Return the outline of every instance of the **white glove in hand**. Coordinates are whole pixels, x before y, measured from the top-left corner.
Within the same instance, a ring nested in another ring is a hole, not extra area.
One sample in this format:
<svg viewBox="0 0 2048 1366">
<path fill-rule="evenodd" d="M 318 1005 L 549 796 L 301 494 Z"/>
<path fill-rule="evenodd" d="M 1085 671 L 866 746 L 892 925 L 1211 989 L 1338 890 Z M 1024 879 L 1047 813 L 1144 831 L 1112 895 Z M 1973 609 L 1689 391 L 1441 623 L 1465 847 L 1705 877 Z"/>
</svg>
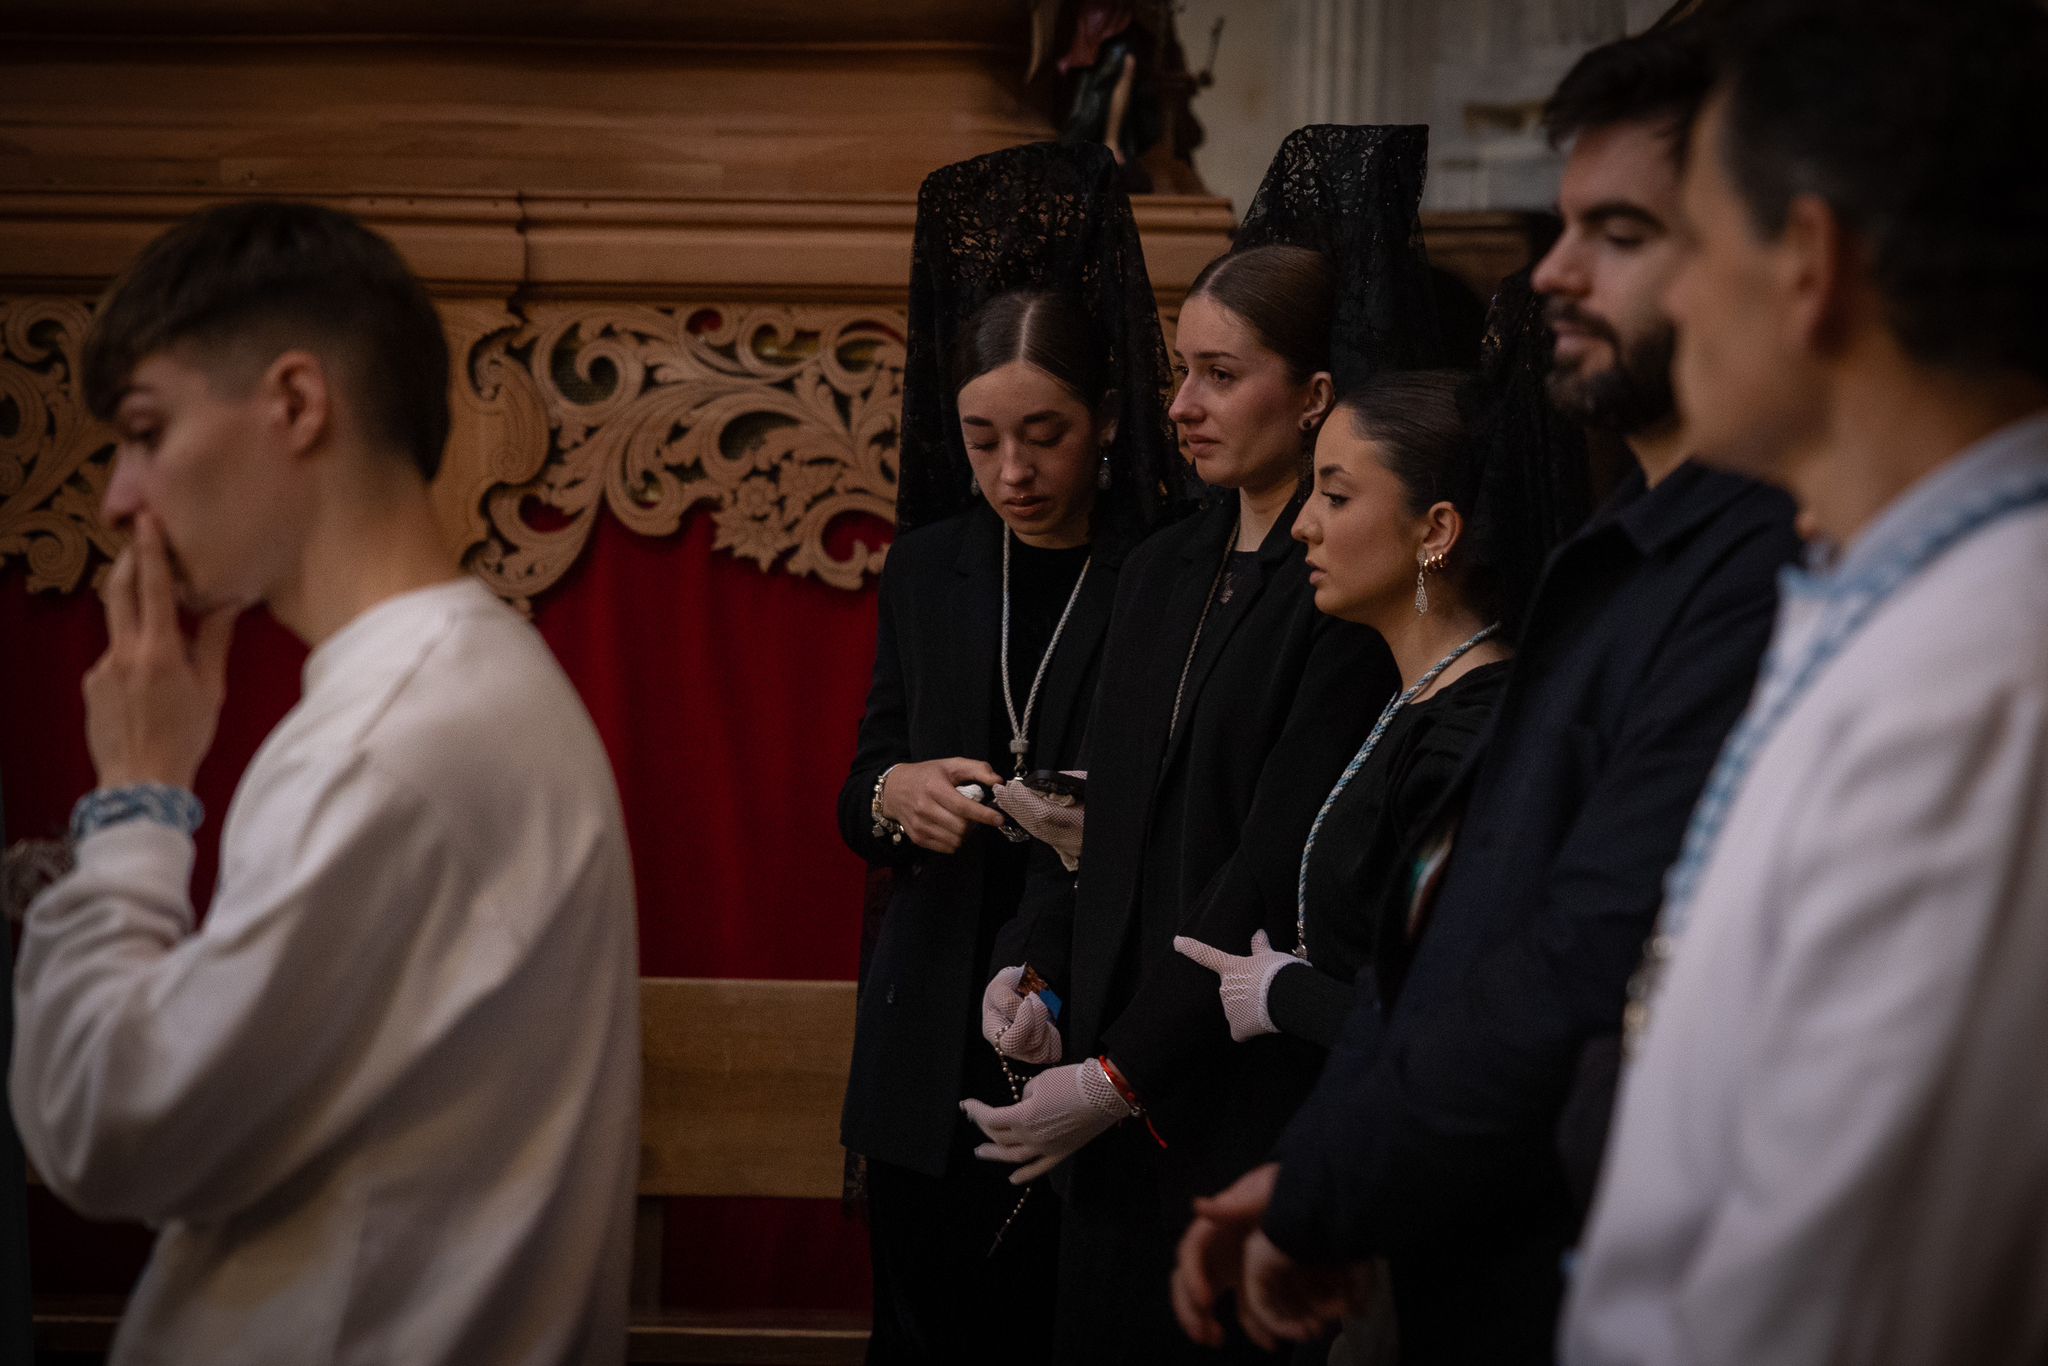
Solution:
<svg viewBox="0 0 2048 1366">
<path fill-rule="evenodd" d="M 1077 871 L 1081 854 L 1085 808 L 1082 804 L 1039 792 L 1017 781 L 1010 781 L 995 788 L 995 803 L 1029 834 L 1053 848 L 1069 872 Z M 1067 771 L 1066 776 L 1086 779 L 1085 771 Z"/>
<path fill-rule="evenodd" d="M 961 1109 L 992 1141 L 975 1148 L 975 1155 L 985 1160 L 1023 1164 L 1009 1176 L 1012 1184 L 1025 1184 L 1054 1167 L 1122 1119 L 1139 1113 L 1124 1101 L 1096 1058 L 1048 1070 L 1027 1081 L 1021 1101 L 1009 1106 L 993 1107 L 971 1098 L 962 1102 Z"/>
<path fill-rule="evenodd" d="M 982 1007 L 982 1031 L 984 1039 L 1005 1056 L 1025 1063 L 1042 1064 L 1056 1062 L 1062 1052 L 1062 1040 L 1049 1008 L 1037 991 L 1021 996 L 1017 993 L 1025 970 L 1021 965 L 1001 969 L 985 989 Z"/>
<path fill-rule="evenodd" d="M 1279 1033 L 1268 1012 L 1267 998 L 1273 978 L 1284 968 L 1302 960 L 1272 948 L 1263 928 L 1253 936 L 1249 956 L 1234 955 L 1188 936 L 1177 936 L 1173 942 L 1176 951 L 1219 975 L 1221 1001 L 1233 1040 L 1240 1043 L 1261 1035 Z"/>
</svg>

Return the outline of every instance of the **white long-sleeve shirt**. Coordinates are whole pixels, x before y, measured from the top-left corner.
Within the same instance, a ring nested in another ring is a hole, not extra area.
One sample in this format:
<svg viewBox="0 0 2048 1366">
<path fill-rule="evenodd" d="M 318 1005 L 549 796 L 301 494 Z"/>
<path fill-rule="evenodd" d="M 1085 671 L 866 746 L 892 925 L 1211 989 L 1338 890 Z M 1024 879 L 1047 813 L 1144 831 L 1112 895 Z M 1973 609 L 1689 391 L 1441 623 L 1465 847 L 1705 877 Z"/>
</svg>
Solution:
<svg viewBox="0 0 2048 1366">
<path fill-rule="evenodd" d="M 1601 1186 L 1567 1308 L 1563 1355 L 1575 1366 L 1694 1363 L 1985 1366 L 2048 1360 L 2048 1105 L 2041 1082 L 2048 1031 L 2048 508 L 2038 505 L 1995 522 L 1948 550 L 1893 596 L 1824 671 L 1759 752 L 1709 859 L 1635 1061 L 1627 1071 Z M 1851 575 L 1988 483 L 2048 467 L 2048 414 L 1998 432 L 1913 488 L 1853 545 L 1835 575 Z M 1773 649 L 1792 659 L 1817 625 L 1830 580 L 1785 597 Z"/>
<path fill-rule="evenodd" d="M 467 578 L 390 599 L 360 616 L 309 657 L 302 700 L 266 741 L 239 784 L 224 830 L 218 890 L 198 931 L 188 897 L 192 842 L 164 825 L 131 819 L 81 841 L 75 871 L 31 906 L 19 958 L 11 1098 L 27 1149 L 50 1187 L 87 1215 L 147 1219 L 162 1230 L 118 1333 L 112 1360 L 123 1365 L 613 1363 L 622 1357 L 638 1133 L 638 988 L 631 872 L 612 773 L 587 712 L 535 631 Z"/>
</svg>

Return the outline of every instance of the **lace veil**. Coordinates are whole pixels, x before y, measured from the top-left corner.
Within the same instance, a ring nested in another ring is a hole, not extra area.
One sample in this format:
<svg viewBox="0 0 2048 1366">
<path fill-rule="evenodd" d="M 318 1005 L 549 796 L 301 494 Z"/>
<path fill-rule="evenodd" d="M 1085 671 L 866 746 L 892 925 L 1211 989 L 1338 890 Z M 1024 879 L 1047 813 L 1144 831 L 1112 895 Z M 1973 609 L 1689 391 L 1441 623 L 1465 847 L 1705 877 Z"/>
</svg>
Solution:
<svg viewBox="0 0 2048 1366">
<path fill-rule="evenodd" d="M 1532 267 L 1526 267 L 1504 280 L 1490 305 L 1478 371 L 1462 396 L 1470 439 L 1469 507 L 1488 508 L 1492 559 L 1501 582 L 1509 588 L 1502 624 L 1510 639 L 1519 639 L 1523 611 L 1551 551 L 1585 521 L 1592 499 L 1583 429 L 1554 410 L 1545 388 L 1554 349 L 1541 298 L 1531 286 Z"/>
<path fill-rule="evenodd" d="M 1114 160 L 1105 146 L 1039 143 L 1006 149 L 941 168 L 927 177 L 920 189 L 913 247 L 897 500 L 897 526 L 904 532 L 963 511 L 971 502 L 970 472 L 948 373 L 955 338 L 976 309 L 996 294 L 1019 289 L 1059 290 L 1076 294 L 1100 331 L 1123 407 L 1111 452 L 1112 485 L 1098 504 L 1097 534 L 1135 539 L 1189 502 L 1199 488 L 1183 460 L 1166 414 L 1171 379 L 1157 311 L 1128 197 L 1118 185 Z"/>
<path fill-rule="evenodd" d="M 1244 216 L 1233 250 L 1280 243 L 1315 248 L 1329 260 L 1338 285 L 1332 316 L 1332 371 L 1338 391 L 1383 369 L 1429 368 L 1446 360 L 1418 215 L 1427 163 L 1427 125 L 1320 125 L 1303 126 L 1284 138 Z"/>
</svg>

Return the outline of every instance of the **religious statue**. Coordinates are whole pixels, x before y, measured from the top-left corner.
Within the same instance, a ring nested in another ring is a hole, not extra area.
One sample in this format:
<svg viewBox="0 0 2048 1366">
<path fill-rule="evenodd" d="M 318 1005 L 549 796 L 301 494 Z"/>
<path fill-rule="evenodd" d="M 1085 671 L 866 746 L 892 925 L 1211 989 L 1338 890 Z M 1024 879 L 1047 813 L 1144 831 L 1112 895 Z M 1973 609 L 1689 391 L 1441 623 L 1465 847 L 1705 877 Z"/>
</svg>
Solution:
<svg viewBox="0 0 2048 1366">
<path fill-rule="evenodd" d="M 1191 74 L 1175 33 L 1170 0 L 1036 0 L 1032 12 L 1032 56 L 1026 82 L 1036 76 L 1059 36 L 1065 36 L 1065 50 L 1053 67 L 1063 80 L 1064 108 L 1055 112 L 1062 142 L 1100 141 L 1113 153 L 1127 192 L 1202 193 L 1190 156 L 1203 136 L 1188 107 L 1194 92 L 1210 83 L 1221 19 L 1212 33 L 1209 67 Z"/>
</svg>

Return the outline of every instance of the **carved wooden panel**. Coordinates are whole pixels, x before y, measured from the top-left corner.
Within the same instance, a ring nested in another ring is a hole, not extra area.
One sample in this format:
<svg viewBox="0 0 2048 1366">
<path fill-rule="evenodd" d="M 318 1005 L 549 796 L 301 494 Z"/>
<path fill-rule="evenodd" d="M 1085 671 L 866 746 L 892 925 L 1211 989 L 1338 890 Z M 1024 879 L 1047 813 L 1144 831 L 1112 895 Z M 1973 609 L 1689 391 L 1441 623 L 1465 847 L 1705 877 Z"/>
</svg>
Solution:
<svg viewBox="0 0 2048 1366">
<path fill-rule="evenodd" d="M 468 564 L 507 599 L 528 600 L 559 579 L 580 553 L 602 508 L 641 535 L 672 534 L 688 512 L 702 507 L 715 523 L 715 547 L 761 566 L 853 590 L 881 566 L 883 546 L 860 534 L 836 554 L 826 531 L 850 513 L 893 519 L 905 321 L 897 308 L 755 305 L 649 306 L 539 303 L 528 307 L 516 326 L 484 336 L 469 351 L 460 402 L 484 421 L 493 419 L 519 444 L 479 472 L 464 508 L 480 512 L 482 536 L 466 542 Z M 546 442 L 535 441 L 535 415 L 544 416 Z"/>
<path fill-rule="evenodd" d="M 714 519 L 716 548 L 760 566 L 854 590 L 880 568 L 885 549 L 872 531 L 827 536 L 842 516 L 893 520 L 905 322 L 895 307 L 538 303 L 516 310 L 496 301 L 454 300 L 441 305 L 456 361 L 451 442 L 433 497 L 450 542 L 471 568 L 505 598 L 526 603 L 562 578 L 587 543 L 596 518 L 605 510 L 641 535 L 673 534 L 694 509 Z M 67 592 L 80 586 L 93 550 L 111 556 L 118 543 L 96 512 L 108 475 L 112 433 L 87 415 L 74 381 L 89 308 L 75 297 L 0 297 L 0 564 L 25 556 L 32 590 Z"/>
<path fill-rule="evenodd" d="M 115 545 L 96 514 L 107 476 L 112 432 L 89 416 L 75 388 L 78 359 L 90 311 L 83 301 L 66 297 L 0 298 L 0 565 L 17 556 L 26 557 L 30 589 L 65 592 L 78 587 L 93 549 L 111 555 Z"/>
</svg>

